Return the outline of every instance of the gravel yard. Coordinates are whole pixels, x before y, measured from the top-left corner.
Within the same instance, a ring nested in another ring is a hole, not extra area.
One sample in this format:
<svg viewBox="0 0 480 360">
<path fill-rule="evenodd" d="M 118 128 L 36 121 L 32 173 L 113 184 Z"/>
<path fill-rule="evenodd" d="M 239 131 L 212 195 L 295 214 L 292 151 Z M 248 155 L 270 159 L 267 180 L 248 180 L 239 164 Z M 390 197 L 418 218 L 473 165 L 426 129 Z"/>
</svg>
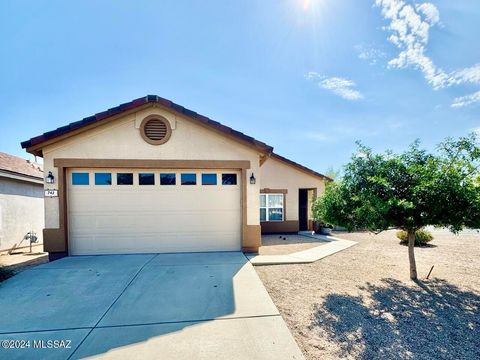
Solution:
<svg viewBox="0 0 480 360">
<path fill-rule="evenodd" d="M 417 269 L 421 281 L 417 284 L 409 281 L 407 247 L 400 244 L 393 230 L 376 235 L 365 233 L 337 233 L 333 236 L 359 242 L 355 246 L 311 264 L 301 265 L 261 266 L 256 269 L 275 303 L 279 309 L 307 359 L 480 359 L 480 235 L 473 234 L 453 235 L 446 232 L 434 232 L 435 239 L 426 247 L 416 248 Z M 429 280 L 424 280 L 432 265 L 436 265 Z"/>
<path fill-rule="evenodd" d="M 32 252 L 33 253 L 29 253 L 28 248 L 19 249 L 10 255 L 9 256 L 6 252 L 0 253 L 0 282 L 5 280 L 9 277 L 14 275 L 33 266 L 39 265 L 43 263 L 48 262 L 48 254 L 43 252 L 43 245 L 38 245 L 33 247 Z"/>
<path fill-rule="evenodd" d="M 296 252 L 305 250 L 322 245 L 328 243 L 325 241 L 321 241 L 321 240 L 295 234 L 273 235 L 262 235 L 262 245 L 259 249 L 259 255 L 279 255 L 290 254 Z"/>
</svg>

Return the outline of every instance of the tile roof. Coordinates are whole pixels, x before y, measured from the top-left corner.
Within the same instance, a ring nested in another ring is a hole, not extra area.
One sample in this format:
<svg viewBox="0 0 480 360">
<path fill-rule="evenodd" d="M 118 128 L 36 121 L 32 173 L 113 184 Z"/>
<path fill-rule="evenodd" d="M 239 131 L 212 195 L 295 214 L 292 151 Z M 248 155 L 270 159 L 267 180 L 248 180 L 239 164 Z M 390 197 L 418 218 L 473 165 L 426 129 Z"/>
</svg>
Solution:
<svg viewBox="0 0 480 360">
<path fill-rule="evenodd" d="M 21 147 L 34 154 L 42 156 L 41 149 L 37 150 L 32 150 L 28 149 L 73 131 L 94 123 L 100 122 L 111 117 L 147 104 L 159 104 L 173 110 L 201 123 L 209 126 L 216 130 L 250 144 L 256 148 L 272 156 L 312 175 L 321 177 L 331 181 L 331 179 L 317 172 L 295 162 L 273 153 L 273 147 L 243 133 L 233 129 L 198 113 L 159 96 L 155 95 L 148 95 L 109 109 L 91 116 L 83 118 L 84 119 L 69 124 L 22 142 Z"/>
<path fill-rule="evenodd" d="M 200 114 L 186 108 L 171 101 L 155 95 L 147 95 L 147 96 L 125 103 L 107 110 L 85 118 L 79 121 L 74 122 L 30 139 L 21 143 L 22 148 L 28 148 L 42 143 L 83 127 L 103 120 L 122 113 L 126 111 L 134 109 L 146 104 L 153 103 L 157 103 L 182 114 L 192 119 L 209 126 L 221 132 L 232 136 L 238 139 L 248 143 L 265 152 L 271 153 L 273 147 L 242 133 Z M 41 152 L 36 152 L 35 155 L 41 155 Z"/>
<path fill-rule="evenodd" d="M 22 158 L 11 155 L 6 153 L 0 152 L 0 171 L 3 171 L 11 173 L 24 175 L 41 179 L 43 179 L 43 165 L 29 161 Z"/>
</svg>

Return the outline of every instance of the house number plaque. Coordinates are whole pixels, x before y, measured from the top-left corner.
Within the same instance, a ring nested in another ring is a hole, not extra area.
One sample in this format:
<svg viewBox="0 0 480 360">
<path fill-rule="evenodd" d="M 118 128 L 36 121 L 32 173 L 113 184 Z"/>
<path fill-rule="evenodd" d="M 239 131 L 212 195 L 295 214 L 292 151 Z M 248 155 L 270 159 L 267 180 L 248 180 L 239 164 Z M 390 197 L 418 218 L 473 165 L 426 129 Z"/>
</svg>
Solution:
<svg viewBox="0 0 480 360">
<path fill-rule="evenodd" d="M 58 197 L 58 190 L 56 189 L 46 189 L 45 192 L 45 197 Z"/>
</svg>

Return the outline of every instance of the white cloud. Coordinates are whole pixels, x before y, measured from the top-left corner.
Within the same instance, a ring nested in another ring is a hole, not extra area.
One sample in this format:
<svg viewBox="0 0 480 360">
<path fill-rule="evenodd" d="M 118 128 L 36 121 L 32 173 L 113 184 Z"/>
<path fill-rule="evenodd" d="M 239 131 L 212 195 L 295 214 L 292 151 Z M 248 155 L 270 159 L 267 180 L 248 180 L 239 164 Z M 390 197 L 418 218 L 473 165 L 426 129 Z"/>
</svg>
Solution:
<svg viewBox="0 0 480 360">
<path fill-rule="evenodd" d="M 455 98 L 451 106 L 454 108 L 459 108 L 478 103 L 480 103 L 480 91 L 476 92 L 468 95 Z"/>
<path fill-rule="evenodd" d="M 438 23 L 440 20 L 440 15 L 438 10 L 434 4 L 430 3 L 423 3 L 419 5 L 416 5 L 416 9 L 421 12 L 425 16 L 427 21 L 432 25 Z"/>
<path fill-rule="evenodd" d="M 424 3 L 415 7 L 401 0 L 376 0 L 376 5 L 382 7 L 382 14 L 385 19 L 390 20 L 390 24 L 384 28 L 390 33 L 389 39 L 400 51 L 397 57 L 389 61 L 388 65 L 391 67 L 403 68 L 412 67 L 419 69 L 424 75 L 427 81 L 436 89 L 444 87 L 448 79 L 448 75 L 441 69 L 436 67 L 432 60 L 425 53 L 425 47 L 428 43 L 429 37 L 429 30 L 439 19 L 438 11 L 434 5 L 430 3 Z"/>
<path fill-rule="evenodd" d="M 338 77 L 333 77 L 327 78 L 326 76 L 318 74 L 317 72 L 310 72 L 304 77 L 308 80 L 316 81 L 319 87 L 329 91 L 336 95 L 348 100 L 359 100 L 363 98 L 363 96 L 360 91 L 356 90 L 356 84 L 352 80 L 344 78 Z"/>
<path fill-rule="evenodd" d="M 472 132 L 476 134 L 478 136 L 480 136 L 480 127 L 478 127 L 473 129 L 472 128 Z"/>
<path fill-rule="evenodd" d="M 480 83 L 480 64 L 473 65 L 475 66 L 455 71 L 450 75 L 449 80 L 449 85 L 458 85 L 464 83 Z"/>
<path fill-rule="evenodd" d="M 321 81 L 319 84 L 322 88 L 329 90 L 335 94 L 345 99 L 350 100 L 358 100 L 363 98 L 363 96 L 358 90 L 354 89 L 356 85 L 353 81 L 348 79 L 336 77 L 328 78 Z"/>
<path fill-rule="evenodd" d="M 371 65 L 375 65 L 379 60 L 384 58 L 386 57 L 386 53 L 381 50 L 380 50 L 369 45 L 358 44 L 354 46 L 356 51 L 357 51 L 359 59 L 367 61 Z"/>
<path fill-rule="evenodd" d="M 471 67 L 461 69 L 448 73 L 434 64 L 433 60 L 426 54 L 426 46 L 428 45 L 430 28 L 438 24 L 440 20 L 440 15 L 437 7 L 433 4 L 428 2 L 420 4 L 414 5 L 402 0 L 375 0 L 375 4 L 381 8 L 382 15 L 385 19 L 391 21 L 389 25 L 384 27 L 390 34 L 388 40 L 394 44 L 400 51 L 397 56 L 388 62 L 389 67 L 403 68 L 412 67 L 420 70 L 430 85 L 436 90 L 454 85 L 458 85 L 468 83 L 480 84 L 480 63 Z"/>
<path fill-rule="evenodd" d="M 306 79 L 309 80 L 318 80 L 323 78 L 325 77 L 316 72 L 312 71 L 309 71 L 305 76 Z"/>
</svg>

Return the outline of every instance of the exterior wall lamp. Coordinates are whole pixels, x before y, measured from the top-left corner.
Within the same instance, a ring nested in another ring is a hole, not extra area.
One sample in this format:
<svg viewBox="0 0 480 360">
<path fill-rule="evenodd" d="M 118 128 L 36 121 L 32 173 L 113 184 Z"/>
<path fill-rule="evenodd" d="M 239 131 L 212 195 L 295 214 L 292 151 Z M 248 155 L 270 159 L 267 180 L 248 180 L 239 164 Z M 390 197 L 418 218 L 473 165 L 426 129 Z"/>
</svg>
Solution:
<svg viewBox="0 0 480 360">
<path fill-rule="evenodd" d="M 53 184 L 55 180 L 54 176 L 51 171 L 49 171 L 47 176 L 45 178 L 45 182 L 48 184 Z"/>
<path fill-rule="evenodd" d="M 252 173 L 250 177 L 250 184 L 254 185 L 255 183 L 256 185 L 256 179 L 253 172 Z"/>
</svg>

